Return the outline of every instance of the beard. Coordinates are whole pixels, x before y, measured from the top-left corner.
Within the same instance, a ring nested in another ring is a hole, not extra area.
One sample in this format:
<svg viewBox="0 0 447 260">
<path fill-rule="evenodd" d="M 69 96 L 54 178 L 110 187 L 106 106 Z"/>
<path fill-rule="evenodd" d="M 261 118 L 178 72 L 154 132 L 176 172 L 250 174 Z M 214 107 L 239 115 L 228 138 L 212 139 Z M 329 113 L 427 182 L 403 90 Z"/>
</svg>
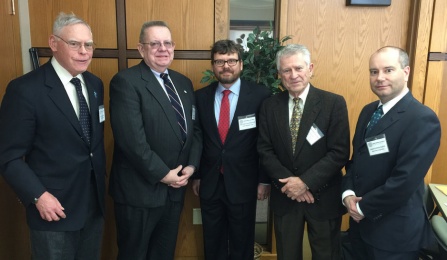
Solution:
<svg viewBox="0 0 447 260">
<path fill-rule="evenodd" d="M 238 80 L 239 76 L 240 78 L 241 71 L 235 72 L 233 69 L 229 68 L 227 69 L 222 69 L 224 70 L 217 72 L 219 73 L 215 73 L 215 75 L 219 82 L 223 84 L 231 84 Z M 231 75 L 227 75 L 223 76 L 224 73 L 231 73 Z"/>
</svg>

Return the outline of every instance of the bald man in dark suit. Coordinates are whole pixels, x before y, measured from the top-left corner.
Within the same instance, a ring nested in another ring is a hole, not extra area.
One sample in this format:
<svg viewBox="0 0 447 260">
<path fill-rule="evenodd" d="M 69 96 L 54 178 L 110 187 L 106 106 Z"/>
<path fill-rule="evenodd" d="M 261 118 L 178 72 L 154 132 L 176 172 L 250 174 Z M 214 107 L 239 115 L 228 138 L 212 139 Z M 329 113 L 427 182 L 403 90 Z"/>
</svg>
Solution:
<svg viewBox="0 0 447 260">
<path fill-rule="evenodd" d="M 429 244 L 432 235 L 430 224 L 426 216 L 423 202 L 424 186 L 424 178 L 435 157 L 439 147 L 441 131 L 440 123 L 435 113 L 415 99 L 407 86 L 410 73 L 408 54 L 400 48 L 389 46 L 381 48 L 371 55 L 369 64 L 370 88 L 380 99 L 365 106 L 360 114 L 353 141 L 353 154 L 343 181 L 342 198 L 350 216 L 350 224 L 349 233 L 356 257 L 360 260 L 377 260 L 381 259 L 398 260 L 418 260 L 418 249 Z"/>
</svg>

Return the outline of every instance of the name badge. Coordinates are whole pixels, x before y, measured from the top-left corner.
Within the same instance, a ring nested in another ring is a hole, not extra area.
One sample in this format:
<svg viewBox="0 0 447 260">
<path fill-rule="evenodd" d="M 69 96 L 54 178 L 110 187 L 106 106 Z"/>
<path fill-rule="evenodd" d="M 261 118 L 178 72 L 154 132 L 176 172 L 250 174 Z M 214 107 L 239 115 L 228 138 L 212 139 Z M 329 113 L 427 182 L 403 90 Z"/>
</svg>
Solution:
<svg viewBox="0 0 447 260">
<path fill-rule="evenodd" d="M 370 156 L 372 156 L 387 153 L 389 152 L 389 149 L 387 143 L 385 134 L 381 134 L 376 136 L 365 139 L 368 149 Z"/>
<path fill-rule="evenodd" d="M 196 109 L 195 105 L 192 105 L 192 120 L 195 121 L 196 119 Z"/>
<path fill-rule="evenodd" d="M 252 114 L 244 116 L 240 116 L 238 117 L 239 129 L 240 131 L 249 129 L 256 128 L 256 119 L 255 114 Z"/>
<path fill-rule="evenodd" d="M 99 108 L 99 123 L 101 123 L 105 121 L 105 112 L 104 105 L 100 105 Z"/>
<path fill-rule="evenodd" d="M 317 125 L 314 123 L 311 128 L 306 138 L 310 145 L 312 145 L 323 137 L 325 137 L 324 136 L 323 132 L 319 129 Z"/>
</svg>

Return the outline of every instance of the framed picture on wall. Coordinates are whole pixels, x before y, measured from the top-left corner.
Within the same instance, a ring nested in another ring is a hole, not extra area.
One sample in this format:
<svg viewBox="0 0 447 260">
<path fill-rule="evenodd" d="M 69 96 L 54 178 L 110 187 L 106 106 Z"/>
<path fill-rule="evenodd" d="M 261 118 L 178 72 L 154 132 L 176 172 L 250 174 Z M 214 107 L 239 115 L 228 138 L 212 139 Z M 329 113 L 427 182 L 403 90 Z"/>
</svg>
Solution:
<svg viewBox="0 0 447 260">
<path fill-rule="evenodd" d="M 390 6 L 391 4 L 391 0 L 346 0 L 346 5 L 351 6 L 351 5 L 364 6 Z"/>
</svg>

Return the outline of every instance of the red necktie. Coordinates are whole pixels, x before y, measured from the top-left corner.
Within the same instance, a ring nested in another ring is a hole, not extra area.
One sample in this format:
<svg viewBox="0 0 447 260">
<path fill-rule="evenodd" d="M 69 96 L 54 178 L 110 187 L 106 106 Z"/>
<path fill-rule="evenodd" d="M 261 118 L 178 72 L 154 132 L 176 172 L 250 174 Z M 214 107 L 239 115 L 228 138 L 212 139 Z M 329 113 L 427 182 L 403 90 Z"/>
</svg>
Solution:
<svg viewBox="0 0 447 260">
<path fill-rule="evenodd" d="M 218 129 L 221 140 L 224 145 L 226 138 L 228 132 L 230 120 L 230 108 L 228 96 L 231 92 L 230 90 L 225 90 L 221 93 L 223 93 L 223 97 L 221 103 L 219 120 L 218 125 Z"/>
</svg>

